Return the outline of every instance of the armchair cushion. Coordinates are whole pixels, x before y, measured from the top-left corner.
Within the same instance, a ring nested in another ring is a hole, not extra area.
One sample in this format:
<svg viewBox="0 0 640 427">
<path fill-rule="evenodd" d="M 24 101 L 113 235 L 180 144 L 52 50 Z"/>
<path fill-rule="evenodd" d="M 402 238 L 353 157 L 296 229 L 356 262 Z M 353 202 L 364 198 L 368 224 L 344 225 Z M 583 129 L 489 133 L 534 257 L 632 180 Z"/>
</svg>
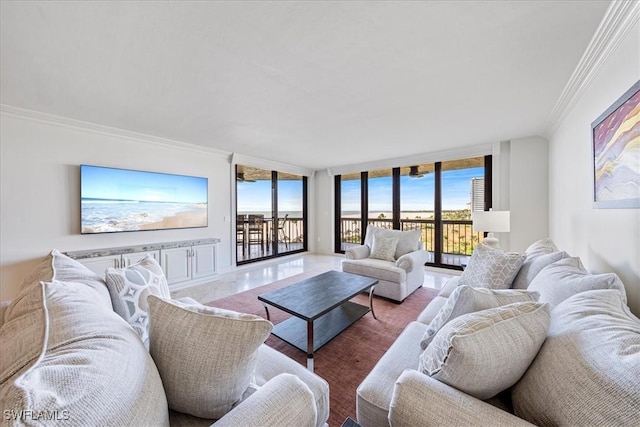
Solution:
<svg viewBox="0 0 640 427">
<path fill-rule="evenodd" d="M 158 368 L 167 396 L 168 405 L 171 409 L 203 418 L 219 419 L 239 402 L 250 383 L 258 357 L 258 349 L 271 332 L 272 324 L 261 317 L 199 305 L 187 305 L 174 301 L 169 301 L 152 295 L 148 297 L 150 313 L 150 352 Z"/>
<path fill-rule="evenodd" d="M 536 292 L 531 292 L 523 290 L 496 290 L 481 288 L 474 288 L 467 286 L 460 286 L 451 294 L 446 303 L 431 322 L 424 334 L 420 345 L 425 350 L 438 331 L 446 324 L 456 318 L 465 314 L 502 306 L 518 302 L 536 302 L 540 295 Z"/>
<path fill-rule="evenodd" d="M 419 364 L 420 371 L 479 399 L 487 399 L 510 387 L 520 379 L 536 356 L 546 337 L 550 322 L 549 305 L 531 302 L 522 302 L 464 315 L 455 319 L 447 324 L 440 330 L 420 357 Z"/>
<path fill-rule="evenodd" d="M 357 260 L 344 260 L 342 263 L 342 270 L 346 272 L 357 274 L 369 277 L 374 277 L 378 279 L 396 283 L 401 283 L 406 281 L 407 272 L 402 268 L 395 266 L 395 264 L 388 261 L 370 258 Z"/>
<path fill-rule="evenodd" d="M 500 249 L 496 249 L 480 243 L 474 250 L 467 266 L 460 277 L 459 282 L 459 286 L 467 285 L 474 287 L 480 287 L 496 289 L 506 289 L 510 287 L 525 258 L 525 255 L 513 252 L 506 252 Z"/>
</svg>

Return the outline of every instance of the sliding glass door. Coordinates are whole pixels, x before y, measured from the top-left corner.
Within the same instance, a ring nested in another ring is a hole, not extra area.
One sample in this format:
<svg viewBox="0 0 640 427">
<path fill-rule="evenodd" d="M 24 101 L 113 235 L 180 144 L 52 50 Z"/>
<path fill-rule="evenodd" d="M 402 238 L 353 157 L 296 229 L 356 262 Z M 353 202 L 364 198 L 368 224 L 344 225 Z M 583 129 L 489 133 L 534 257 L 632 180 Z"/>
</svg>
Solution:
<svg viewBox="0 0 640 427">
<path fill-rule="evenodd" d="M 307 181 L 306 177 L 236 164 L 236 254 L 237 264 L 241 264 L 307 250 L 306 238 L 307 232 L 306 210 L 307 204 L 306 195 Z"/>
</svg>

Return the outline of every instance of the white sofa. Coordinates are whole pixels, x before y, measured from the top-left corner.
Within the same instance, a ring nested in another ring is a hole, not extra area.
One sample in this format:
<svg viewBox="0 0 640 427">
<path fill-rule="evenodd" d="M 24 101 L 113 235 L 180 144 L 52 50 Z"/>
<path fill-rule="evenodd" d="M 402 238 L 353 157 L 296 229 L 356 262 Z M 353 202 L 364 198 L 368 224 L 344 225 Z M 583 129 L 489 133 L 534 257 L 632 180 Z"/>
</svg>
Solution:
<svg viewBox="0 0 640 427">
<path fill-rule="evenodd" d="M 367 229 L 364 244 L 345 249 L 345 259 L 342 263 L 342 271 L 378 279 L 378 283 L 374 290 L 374 294 L 391 300 L 400 303 L 408 296 L 423 285 L 424 275 L 424 266 L 429 257 L 429 253 L 422 249 L 422 242 L 420 242 L 420 230 L 406 231 L 384 229 L 369 225 Z M 392 247 L 385 257 L 384 251 L 376 253 L 376 242 L 384 241 L 385 238 L 392 242 Z"/>
<path fill-rule="evenodd" d="M 286 425 L 325 426 L 329 415 L 329 384 L 291 359 L 263 344 L 250 357 L 255 363 L 255 371 L 250 372 L 251 381 L 240 401 L 234 402 L 231 410 L 218 419 L 206 419 L 174 411 L 169 406 L 167 385 L 143 341 L 131 325 L 113 311 L 112 301 L 104 281 L 81 264 L 55 251 L 24 281 L 17 298 L 10 303 L 3 302 L 0 312 L 0 404 L 4 425 L 95 425 L 207 425 L 226 426 L 249 425 Z M 182 360 L 173 360 L 174 367 L 185 376 L 197 377 L 207 375 L 202 371 L 190 372 L 197 368 Z M 218 383 L 214 379 L 209 386 L 223 391 L 230 384 L 222 378 Z M 195 392 L 187 398 L 199 398 Z"/>
<path fill-rule="evenodd" d="M 520 289 L 528 288 L 531 298 L 539 298 L 538 305 L 550 307 L 549 327 L 541 347 L 516 383 L 490 399 L 481 399 L 437 379 L 438 374 L 423 373 L 421 359 L 427 351 L 421 347 L 425 332 L 467 303 L 462 298 L 470 286 L 457 287 L 461 282 L 468 283 L 464 275 L 450 280 L 435 299 L 424 310 L 416 321 L 409 324 L 359 386 L 356 393 L 358 422 L 365 427 L 377 426 L 512 425 L 631 426 L 640 424 L 640 322 L 628 309 L 623 285 L 614 273 L 594 275 L 587 273 L 577 259 L 557 250 L 548 239 L 543 239 L 549 250 L 529 250 L 513 285 Z M 447 326 L 493 310 L 489 309 L 451 319 L 437 331 L 434 338 L 447 333 Z M 475 378 L 480 367 L 459 373 Z M 496 294 L 517 293 L 522 291 L 493 291 L 483 290 L 478 292 Z M 497 378 L 502 375 L 500 369 L 492 374 Z M 537 241 L 530 249 L 541 248 Z"/>
</svg>

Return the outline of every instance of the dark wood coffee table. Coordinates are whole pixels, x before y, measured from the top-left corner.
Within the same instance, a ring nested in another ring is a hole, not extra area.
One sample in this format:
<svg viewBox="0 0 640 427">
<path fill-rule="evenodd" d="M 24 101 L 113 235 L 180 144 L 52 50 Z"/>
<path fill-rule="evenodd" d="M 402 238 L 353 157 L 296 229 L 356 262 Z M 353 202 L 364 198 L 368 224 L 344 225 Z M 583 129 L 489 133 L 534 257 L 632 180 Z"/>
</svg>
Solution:
<svg viewBox="0 0 640 427">
<path fill-rule="evenodd" d="M 313 362 L 314 352 L 370 311 L 375 319 L 372 302 L 373 291 L 378 280 L 353 274 L 336 271 L 330 271 L 279 289 L 262 294 L 258 298 L 264 305 L 268 319 L 270 320 L 269 305 L 289 313 L 292 317 L 274 326 L 272 333 L 289 344 L 307 353 L 307 368 L 313 372 Z M 369 290 L 369 307 L 349 301 L 357 294 Z"/>
</svg>

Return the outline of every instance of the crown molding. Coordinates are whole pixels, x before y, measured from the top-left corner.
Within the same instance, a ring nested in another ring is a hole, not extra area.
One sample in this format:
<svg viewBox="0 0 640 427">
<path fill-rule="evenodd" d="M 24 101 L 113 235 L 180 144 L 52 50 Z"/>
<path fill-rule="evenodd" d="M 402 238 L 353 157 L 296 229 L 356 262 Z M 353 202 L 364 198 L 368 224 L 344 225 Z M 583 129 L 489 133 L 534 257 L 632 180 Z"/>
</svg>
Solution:
<svg viewBox="0 0 640 427">
<path fill-rule="evenodd" d="M 195 144 L 188 143 L 126 130 L 60 116 L 5 104 L 0 104 L 0 110 L 3 115 L 12 117 L 56 126 L 69 128 L 112 137 L 129 140 L 138 143 L 142 143 L 149 144 L 166 148 L 178 149 L 187 151 L 210 154 L 228 159 L 231 154 L 219 150 Z"/>
<path fill-rule="evenodd" d="M 597 74 L 628 33 L 640 19 L 640 2 L 636 0 L 613 0 L 578 64 L 553 108 L 545 124 L 545 135 L 548 139 L 554 133 Z"/>
</svg>

